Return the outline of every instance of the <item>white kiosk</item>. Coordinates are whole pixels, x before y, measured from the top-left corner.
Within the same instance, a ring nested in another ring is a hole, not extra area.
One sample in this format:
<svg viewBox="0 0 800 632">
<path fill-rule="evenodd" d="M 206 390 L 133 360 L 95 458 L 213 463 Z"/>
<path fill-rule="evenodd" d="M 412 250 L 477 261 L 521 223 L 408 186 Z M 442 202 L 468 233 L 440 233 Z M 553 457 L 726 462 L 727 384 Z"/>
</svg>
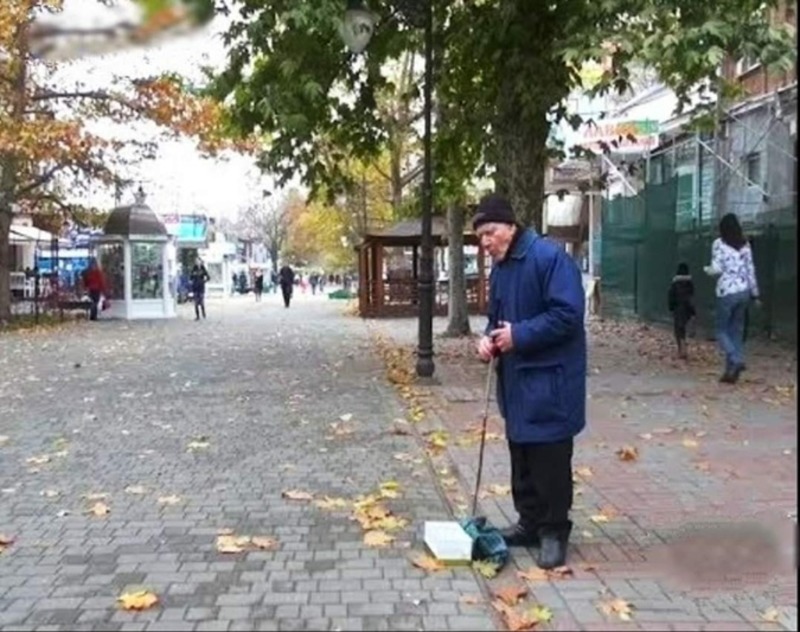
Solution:
<svg viewBox="0 0 800 632">
<path fill-rule="evenodd" d="M 101 313 L 103 318 L 119 318 L 129 320 L 171 318 L 176 317 L 176 302 L 174 282 L 175 246 L 162 223 L 152 209 L 145 205 L 143 192 L 139 188 L 134 204 L 113 209 L 104 227 L 104 235 L 95 240 L 95 252 L 106 279 L 109 308 Z"/>
</svg>

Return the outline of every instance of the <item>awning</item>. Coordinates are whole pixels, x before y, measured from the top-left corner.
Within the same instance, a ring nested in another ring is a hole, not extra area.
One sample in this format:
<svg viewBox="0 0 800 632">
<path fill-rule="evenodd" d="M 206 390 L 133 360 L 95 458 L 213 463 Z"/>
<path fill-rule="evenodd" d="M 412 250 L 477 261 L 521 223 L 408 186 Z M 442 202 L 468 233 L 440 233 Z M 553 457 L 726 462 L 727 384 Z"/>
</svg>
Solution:
<svg viewBox="0 0 800 632">
<path fill-rule="evenodd" d="M 33 226 L 12 224 L 10 228 L 10 242 L 12 245 L 35 244 L 50 244 L 54 236 L 49 232 L 40 229 Z"/>
</svg>

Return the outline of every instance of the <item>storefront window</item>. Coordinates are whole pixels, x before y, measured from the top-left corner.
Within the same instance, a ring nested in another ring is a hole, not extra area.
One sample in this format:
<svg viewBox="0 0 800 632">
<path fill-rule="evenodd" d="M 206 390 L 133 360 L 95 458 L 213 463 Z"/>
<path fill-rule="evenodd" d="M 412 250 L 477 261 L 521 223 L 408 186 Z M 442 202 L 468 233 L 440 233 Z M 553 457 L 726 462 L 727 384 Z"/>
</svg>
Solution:
<svg viewBox="0 0 800 632">
<path fill-rule="evenodd" d="M 160 243 L 131 243 L 132 278 L 132 299 L 151 299 L 162 298 L 162 260 L 164 245 Z"/>
<path fill-rule="evenodd" d="M 222 263 L 211 263 L 206 265 L 206 267 L 210 277 L 209 284 L 222 284 Z"/>
<path fill-rule="evenodd" d="M 124 300 L 124 253 L 122 244 L 102 244 L 97 247 L 98 256 L 97 258 L 104 275 L 106 284 L 106 296 L 110 299 Z"/>
</svg>

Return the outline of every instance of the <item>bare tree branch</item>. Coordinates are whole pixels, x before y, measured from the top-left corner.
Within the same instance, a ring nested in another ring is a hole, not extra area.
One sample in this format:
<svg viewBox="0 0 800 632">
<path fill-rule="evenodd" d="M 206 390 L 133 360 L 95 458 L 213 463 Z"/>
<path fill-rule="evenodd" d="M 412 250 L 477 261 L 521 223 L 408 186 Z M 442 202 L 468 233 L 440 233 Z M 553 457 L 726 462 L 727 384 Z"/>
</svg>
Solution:
<svg viewBox="0 0 800 632">
<path fill-rule="evenodd" d="M 110 101 L 118 103 L 127 107 L 136 112 L 144 112 L 144 108 L 129 99 L 117 94 L 101 91 L 64 91 L 42 90 L 31 96 L 31 101 L 38 101 L 62 99 L 74 99 L 83 98 L 104 101 Z"/>
<path fill-rule="evenodd" d="M 69 165 L 62 165 L 57 165 L 47 170 L 35 178 L 28 184 L 17 189 L 15 195 L 17 198 L 24 197 L 37 188 L 45 184 L 51 180 L 55 174 L 68 166 Z"/>
</svg>

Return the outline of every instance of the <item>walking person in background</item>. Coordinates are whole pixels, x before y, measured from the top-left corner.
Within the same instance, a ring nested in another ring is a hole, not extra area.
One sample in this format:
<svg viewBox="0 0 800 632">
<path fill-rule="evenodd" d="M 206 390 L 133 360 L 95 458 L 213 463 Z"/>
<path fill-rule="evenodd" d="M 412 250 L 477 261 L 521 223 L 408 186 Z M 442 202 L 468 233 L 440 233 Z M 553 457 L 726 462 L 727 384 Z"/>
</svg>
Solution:
<svg viewBox="0 0 800 632">
<path fill-rule="evenodd" d="M 254 285 L 254 290 L 255 298 L 256 302 L 261 302 L 262 296 L 264 289 L 264 275 L 262 270 L 258 269 L 255 274 Z"/>
<path fill-rule="evenodd" d="M 744 356 L 744 336 L 745 316 L 751 300 L 760 307 L 759 291 L 751 249 L 736 215 L 728 212 L 720 221 L 719 228 L 720 237 L 712 243 L 711 264 L 703 269 L 708 275 L 717 277 L 716 290 L 716 330 L 717 340 L 725 358 L 724 372 L 719 381 L 726 383 L 736 383 L 745 367 Z"/>
<path fill-rule="evenodd" d="M 693 303 L 694 287 L 688 264 L 680 263 L 677 267 L 676 273 L 672 280 L 668 293 L 668 307 L 673 316 L 674 333 L 678 350 L 678 358 L 687 359 L 688 355 L 686 343 L 688 324 L 695 315 L 696 311 Z"/>
<path fill-rule="evenodd" d="M 210 280 L 210 276 L 202 260 L 198 257 L 190 273 L 190 281 L 193 294 L 195 314 L 196 316 L 195 320 L 199 322 L 201 313 L 204 320 L 206 317 L 206 313 L 204 301 L 206 282 Z"/>
<path fill-rule="evenodd" d="M 287 308 L 289 307 L 292 296 L 295 280 L 295 275 L 293 270 L 287 263 L 279 270 L 279 281 L 285 306 Z"/>
<path fill-rule="evenodd" d="M 90 309 L 89 318 L 92 322 L 97 320 L 101 297 L 106 293 L 106 284 L 104 275 L 96 259 L 92 258 L 87 269 L 84 274 L 83 282 L 90 299 Z"/>
<path fill-rule="evenodd" d="M 587 352 L 584 324 L 585 302 L 581 273 L 577 265 L 562 247 L 517 223 L 510 203 L 500 195 L 485 196 L 479 203 L 473 226 L 482 246 L 494 260 L 490 278 L 489 323 L 478 345 L 478 356 L 485 362 L 498 357 L 497 402 L 504 420 L 510 449 L 512 498 L 519 517 L 519 522 L 503 533 L 508 546 L 538 546 L 537 563 L 540 568 L 551 569 L 565 564 L 568 541 L 572 527 L 569 515 L 573 499 L 572 461 L 574 437 L 585 427 Z"/>
</svg>

